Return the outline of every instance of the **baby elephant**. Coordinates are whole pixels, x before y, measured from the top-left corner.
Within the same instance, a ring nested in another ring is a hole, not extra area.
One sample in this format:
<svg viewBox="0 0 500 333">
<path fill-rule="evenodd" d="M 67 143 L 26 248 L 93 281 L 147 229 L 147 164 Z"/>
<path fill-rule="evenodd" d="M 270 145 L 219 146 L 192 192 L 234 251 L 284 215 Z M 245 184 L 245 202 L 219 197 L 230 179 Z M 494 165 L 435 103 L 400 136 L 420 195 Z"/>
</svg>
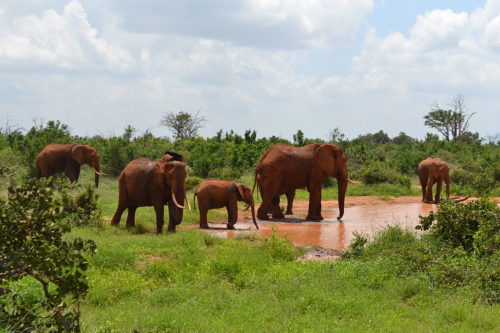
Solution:
<svg viewBox="0 0 500 333">
<path fill-rule="evenodd" d="M 237 221 L 238 217 L 238 212 L 237 201 L 242 201 L 246 203 L 251 207 L 252 219 L 257 229 L 259 229 L 255 217 L 254 201 L 251 189 L 245 185 L 231 181 L 209 179 L 204 181 L 199 185 L 194 194 L 194 202 L 196 205 L 196 197 L 198 198 L 198 202 L 200 217 L 200 228 L 208 229 L 209 227 L 207 221 L 207 213 L 209 209 L 226 207 L 228 214 L 228 229 L 234 229 L 234 225 Z"/>
</svg>

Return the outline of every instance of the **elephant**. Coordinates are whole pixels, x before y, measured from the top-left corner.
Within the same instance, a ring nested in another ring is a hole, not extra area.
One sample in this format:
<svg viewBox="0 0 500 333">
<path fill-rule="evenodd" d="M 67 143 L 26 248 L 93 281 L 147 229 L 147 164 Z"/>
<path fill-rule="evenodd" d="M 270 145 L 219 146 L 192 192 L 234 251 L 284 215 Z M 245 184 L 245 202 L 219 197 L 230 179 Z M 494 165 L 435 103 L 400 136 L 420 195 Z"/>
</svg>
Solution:
<svg viewBox="0 0 500 333">
<path fill-rule="evenodd" d="M 348 179 L 347 163 L 342 149 L 335 144 L 311 144 L 300 147 L 295 147 L 284 144 L 277 144 L 268 149 L 259 160 L 255 172 L 254 189 L 256 184 L 262 196 L 262 203 L 258 209 L 257 218 L 264 220 L 268 219 L 267 212 L 272 212 L 272 218 L 284 218 L 279 206 L 279 195 L 284 194 L 290 194 L 296 189 L 305 187 L 310 192 L 309 205 L 307 219 L 312 220 L 322 220 L 321 209 L 321 194 L 323 178 L 329 176 L 336 178 L 338 185 L 339 220 L 343 217 L 344 211 L 345 194 L 348 184 L 360 184 Z"/>
<path fill-rule="evenodd" d="M 426 203 L 440 203 L 440 195 L 443 181 L 446 183 L 446 198 L 450 199 L 450 181 L 448 164 L 444 161 L 438 158 L 427 158 L 419 163 L 418 168 L 418 173 L 422 190 L 422 201 Z M 434 202 L 432 199 L 432 187 L 436 182 L 437 185 Z"/>
<path fill-rule="evenodd" d="M 169 219 L 168 232 L 175 232 L 176 226 L 182 222 L 184 206 L 178 204 L 184 202 L 186 195 L 185 181 L 187 174 L 185 163 L 177 161 L 159 162 L 161 161 L 152 161 L 146 158 L 140 158 L 129 162 L 119 176 L 119 199 L 117 209 L 111 221 L 111 225 L 118 225 L 124 210 L 128 208 L 128 214 L 126 222 L 126 227 L 131 227 L 135 226 L 135 214 L 137 207 L 153 206 L 156 213 L 156 231 L 159 235 L 163 231 L 164 219 L 164 205 L 168 203 L 169 215 Z"/>
<path fill-rule="evenodd" d="M 226 207 L 228 214 L 228 220 L 227 229 L 235 229 L 233 225 L 237 222 L 238 216 L 238 212 L 237 201 L 244 201 L 251 209 L 253 223 L 258 230 L 259 228 L 255 218 L 255 210 L 252 190 L 246 185 L 230 181 L 211 179 L 207 179 L 200 184 L 195 191 L 193 199 L 196 205 L 196 197 L 197 197 L 200 216 L 200 228 L 207 229 L 209 228 L 207 221 L 207 213 L 209 209 Z"/>
<path fill-rule="evenodd" d="M 37 178 L 44 177 L 46 178 L 60 172 L 64 172 L 71 182 L 77 182 L 79 178 L 80 170 L 81 165 L 86 164 L 93 168 L 95 175 L 95 187 L 97 188 L 99 184 L 99 175 L 106 175 L 100 171 L 100 167 L 99 158 L 96 149 L 88 145 L 76 144 L 49 144 L 42 149 L 38 155 L 36 160 L 37 168 Z"/>
</svg>

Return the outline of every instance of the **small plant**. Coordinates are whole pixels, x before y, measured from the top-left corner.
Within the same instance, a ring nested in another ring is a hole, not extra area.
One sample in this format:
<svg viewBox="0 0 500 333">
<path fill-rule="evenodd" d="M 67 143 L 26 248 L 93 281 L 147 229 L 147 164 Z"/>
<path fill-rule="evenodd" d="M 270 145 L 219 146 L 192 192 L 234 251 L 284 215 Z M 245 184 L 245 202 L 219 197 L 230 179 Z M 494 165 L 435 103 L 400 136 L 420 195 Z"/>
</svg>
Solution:
<svg viewBox="0 0 500 333">
<path fill-rule="evenodd" d="M 79 194 L 75 197 L 70 196 L 67 190 L 63 188 L 61 191 L 61 198 L 63 210 L 61 214 L 66 214 L 66 219 L 71 223 L 77 226 L 101 226 L 101 213 L 97 204 L 98 197 L 92 184 L 88 184 L 84 191 Z M 81 188 L 80 184 L 75 186 Z"/>
<path fill-rule="evenodd" d="M 289 238 L 288 234 L 284 234 L 284 239 L 279 237 L 279 233 L 277 232 L 276 227 L 272 226 L 271 229 L 271 236 L 265 239 L 265 245 L 268 249 L 272 258 L 288 261 L 295 260 L 299 254 L 297 248 L 293 244 L 289 242 Z"/>
</svg>

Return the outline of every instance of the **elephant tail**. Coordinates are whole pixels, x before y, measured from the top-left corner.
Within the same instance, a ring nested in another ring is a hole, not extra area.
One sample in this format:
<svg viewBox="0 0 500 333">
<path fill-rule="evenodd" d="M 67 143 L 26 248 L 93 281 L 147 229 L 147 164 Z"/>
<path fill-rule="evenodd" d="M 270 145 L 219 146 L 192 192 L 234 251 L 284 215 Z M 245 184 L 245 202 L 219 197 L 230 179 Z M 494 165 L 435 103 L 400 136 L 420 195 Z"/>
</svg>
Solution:
<svg viewBox="0 0 500 333">
<path fill-rule="evenodd" d="M 256 198 L 257 200 L 259 196 L 258 193 L 259 193 L 257 181 L 259 174 L 258 169 L 257 167 L 255 173 L 254 178 L 254 182 L 252 190 L 252 194 L 255 193 L 256 193 Z M 255 190 L 257 187 L 257 192 L 255 192 Z"/>
</svg>

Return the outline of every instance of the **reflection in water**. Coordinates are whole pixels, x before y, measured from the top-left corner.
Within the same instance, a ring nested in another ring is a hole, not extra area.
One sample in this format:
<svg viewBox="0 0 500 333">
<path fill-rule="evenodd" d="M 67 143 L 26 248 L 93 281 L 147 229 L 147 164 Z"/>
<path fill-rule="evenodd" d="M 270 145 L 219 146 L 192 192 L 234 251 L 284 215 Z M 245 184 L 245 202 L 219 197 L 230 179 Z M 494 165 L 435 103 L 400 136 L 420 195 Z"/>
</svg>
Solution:
<svg viewBox="0 0 500 333">
<path fill-rule="evenodd" d="M 341 223 L 336 220 L 337 209 L 323 208 L 322 212 L 324 220 L 320 222 L 296 222 L 303 221 L 307 213 L 307 208 L 294 208 L 295 214 L 279 221 L 259 221 L 260 230 L 256 230 L 247 223 L 237 222 L 236 227 L 241 230 L 250 229 L 265 237 L 271 234 L 271 227 L 275 227 L 278 234 L 288 234 L 289 240 L 294 244 L 303 246 L 316 245 L 341 251 L 345 249 L 354 238 L 354 233 L 360 233 L 364 235 L 371 236 L 377 231 L 388 225 L 397 225 L 412 230 L 419 223 L 419 215 L 425 216 L 432 210 L 436 209 L 435 205 L 419 203 L 389 203 L 385 204 L 355 206 L 345 209 L 344 218 Z M 214 233 L 231 238 L 236 236 L 237 231 L 225 230 L 226 224 L 211 224 L 211 228 L 215 227 Z M 286 221 L 293 221 L 291 224 Z"/>
</svg>

